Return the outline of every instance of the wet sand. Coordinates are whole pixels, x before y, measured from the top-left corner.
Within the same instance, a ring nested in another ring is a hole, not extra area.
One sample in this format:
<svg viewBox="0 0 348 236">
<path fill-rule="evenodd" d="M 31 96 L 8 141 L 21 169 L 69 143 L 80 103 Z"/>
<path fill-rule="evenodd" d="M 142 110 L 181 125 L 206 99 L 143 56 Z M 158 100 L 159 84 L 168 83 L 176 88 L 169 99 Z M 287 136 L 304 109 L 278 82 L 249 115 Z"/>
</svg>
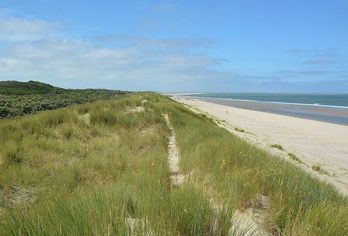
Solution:
<svg viewBox="0 0 348 236">
<path fill-rule="evenodd" d="M 308 105 L 287 104 L 281 103 L 272 103 L 252 101 L 229 100 L 225 99 L 207 98 L 198 98 L 201 100 L 223 105 L 235 107 L 245 109 L 272 113 L 303 118 L 321 121 L 333 123 L 337 124 L 348 125 L 348 108 L 331 107 Z"/>
<path fill-rule="evenodd" d="M 304 169 L 313 175 L 325 181 L 332 183 L 342 193 L 348 196 L 348 126 L 308 119 L 253 110 L 243 109 L 237 107 L 233 107 L 230 102 L 228 106 L 215 103 L 187 97 L 175 97 L 176 100 L 187 105 L 191 108 L 199 112 L 203 112 L 214 117 L 220 121 L 220 125 L 240 137 L 247 140 L 272 153 L 281 156 Z M 288 153 L 294 153 L 303 163 L 296 162 L 289 158 Z M 271 147 L 272 144 L 280 144 L 284 149 L 284 151 Z M 319 165 L 323 171 L 319 172 L 312 169 L 313 165 Z M 258 109 L 266 109 L 267 107 L 256 108 Z M 244 133 L 239 131 L 244 129 Z M 325 112 L 329 112 L 325 108 Z"/>
</svg>

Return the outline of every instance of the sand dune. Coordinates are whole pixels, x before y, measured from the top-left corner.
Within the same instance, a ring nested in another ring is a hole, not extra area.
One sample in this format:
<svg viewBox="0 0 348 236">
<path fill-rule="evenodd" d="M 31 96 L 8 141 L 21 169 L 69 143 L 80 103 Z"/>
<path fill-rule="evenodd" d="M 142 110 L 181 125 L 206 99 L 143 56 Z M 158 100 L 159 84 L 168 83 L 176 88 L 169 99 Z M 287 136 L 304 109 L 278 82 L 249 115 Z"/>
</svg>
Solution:
<svg viewBox="0 0 348 236">
<path fill-rule="evenodd" d="M 302 167 L 315 176 L 331 183 L 335 185 L 343 194 L 348 195 L 348 126 L 317 121 L 275 114 L 249 110 L 222 105 L 185 97 L 176 97 L 176 100 L 185 104 L 192 108 L 209 114 L 220 120 L 220 125 L 239 136 L 252 142 L 259 146 L 285 158 Z M 295 161 L 290 158 L 288 152 L 295 154 L 301 161 Z M 284 149 L 284 151 L 271 147 L 272 144 L 280 144 Z"/>
</svg>

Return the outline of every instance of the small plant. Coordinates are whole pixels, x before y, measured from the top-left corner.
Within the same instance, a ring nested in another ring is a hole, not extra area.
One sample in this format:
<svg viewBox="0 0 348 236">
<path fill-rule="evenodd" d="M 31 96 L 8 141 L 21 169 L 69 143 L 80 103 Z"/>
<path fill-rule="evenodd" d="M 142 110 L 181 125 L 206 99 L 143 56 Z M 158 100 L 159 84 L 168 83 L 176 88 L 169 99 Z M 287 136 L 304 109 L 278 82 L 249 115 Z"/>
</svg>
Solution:
<svg viewBox="0 0 348 236">
<path fill-rule="evenodd" d="M 6 146 L 3 151 L 4 153 L 4 162 L 8 164 L 19 164 L 23 162 L 23 155 L 21 150 L 16 144 L 12 143 Z"/>
<path fill-rule="evenodd" d="M 66 112 L 65 110 L 58 110 L 54 111 L 48 112 L 42 114 L 40 122 L 42 122 L 43 125 L 47 127 L 55 127 L 66 122 L 69 122 L 77 119 L 73 113 Z"/>
<path fill-rule="evenodd" d="M 284 149 L 281 145 L 277 144 L 273 144 L 272 143 L 271 148 L 274 148 L 284 151 Z"/>
<path fill-rule="evenodd" d="M 243 129 L 237 128 L 237 127 L 233 129 L 236 131 L 241 132 L 245 132 L 245 130 Z"/>
<path fill-rule="evenodd" d="M 63 136 L 66 140 L 70 140 L 72 137 L 74 133 L 74 131 L 72 127 L 73 126 L 65 125 L 61 128 L 62 132 L 61 130 Z"/>
<path fill-rule="evenodd" d="M 291 159 L 299 163 L 303 163 L 303 161 L 298 157 L 294 154 L 292 153 L 288 153 L 288 155 L 290 158 Z"/>
<path fill-rule="evenodd" d="M 92 124 L 97 124 L 112 125 L 116 124 L 118 120 L 118 117 L 115 112 L 110 111 L 98 110 L 92 113 L 91 112 L 90 120 Z"/>
<path fill-rule="evenodd" d="M 322 168 L 318 165 L 315 165 L 315 163 L 312 167 L 312 169 L 316 171 L 320 171 L 321 169 Z"/>
<path fill-rule="evenodd" d="M 312 169 L 315 171 L 320 172 L 318 173 L 327 175 L 330 174 L 319 165 L 317 164 L 313 164 Z"/>
<path fill-rule="evenodd" d="M 88 105 L 81 105 L 77 107 L 78 114 L 83 114 L 81 115 L 86 114 L 89 112 L 90 108 L 90 106 Z"/>
<path fill-rule="evenodd" d="M 99 129 L 95 127 L 92 127 L 90 130 L 89 134 L 93 137 L 96 137 L 100 135 L 101 133 Z"/>
<path fill-rule="evenodd" d="M 124 200 L 125 202 L 125 209 L 126 215 L 128 215 L 130 217 L 134 217 L 136 216 L 137 208 L 137 200 L 133 194 L 132 196 L 129 192 L 128 195 L 127 193 Z"/>
</svg>

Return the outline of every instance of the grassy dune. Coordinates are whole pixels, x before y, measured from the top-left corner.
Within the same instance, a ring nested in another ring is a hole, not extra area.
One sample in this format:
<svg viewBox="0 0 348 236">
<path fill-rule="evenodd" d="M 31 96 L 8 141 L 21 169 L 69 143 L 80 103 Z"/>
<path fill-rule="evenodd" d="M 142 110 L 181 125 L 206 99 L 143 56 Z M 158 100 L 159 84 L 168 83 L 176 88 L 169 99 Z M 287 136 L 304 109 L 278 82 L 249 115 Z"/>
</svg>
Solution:
<svg viewBox="0 0 348 236">
<path fill-rule="evenodd" d="M 270 232 L 276 235 L 348 235 L 348 201 L 337 193 L 331 186 L 322 183 L 295 167 L 254 147 L 215 125 L 212 121 L 203 116 L 195 114 L 179 104 L 159 95 L 149 93 L 127 95 L 119 99 L 91 103 L 53 111 L 49 111 L 13 120 L 4 120 L 0 122 L 0 235 L 125 235 L 129 230 L 130 221 L 134 222 L 135 231 L 141 236 L 145 231 L 159 235 L 227 235 L 233 211 L 246 209 L 255 203 L 256 194 L 263 194 L 271 198 L 264 227 Z M 168 113 L 176 134 L 181 157 L 181 167 L 184 173 L 190 176 L 181 187 L 175 188 L 171 185 L 167 159 L 167 140 L 169 132 L 161 113 Z M 210 202 L 212 197 L 226 207 L 215 217 Z M 144 111 L 134 108 L 143 107 Z"/>
<path fill-rule="evenodd" d="M 102 100 L 114 99 L 129 92 L 124 91 L 99 89 L 67 89 L 51 86 L 51 85 L 35 81 L 24 82 L 10 81 L 0 81 L 0 119 L 10 118 L 22 116 L 40 112 L 40 111 L 51 110 L 66 107 L 73 105 L 87 103 Z"/>
</svg>

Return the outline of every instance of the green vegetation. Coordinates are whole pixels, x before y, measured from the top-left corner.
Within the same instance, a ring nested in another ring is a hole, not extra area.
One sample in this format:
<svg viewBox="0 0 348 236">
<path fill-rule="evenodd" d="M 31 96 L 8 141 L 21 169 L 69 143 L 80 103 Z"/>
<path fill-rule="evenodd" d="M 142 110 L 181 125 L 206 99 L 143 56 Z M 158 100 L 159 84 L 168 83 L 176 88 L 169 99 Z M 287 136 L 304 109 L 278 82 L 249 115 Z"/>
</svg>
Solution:
<svg viewBox="0 0 348 236">
<path fill-rule="evenodd" d="M 120 91 L 96 89 L 92 89 L 78 90 L 57 88 L 50 85 L 34 81 L 25 82 L 9 81 L 0 81 L 0 119 L 26 115 L 27 114 L 35 113 L 39 111 L 56 109 L 66 107 L 71 105 L 92 102 L 98 100 L 112 99 L 127 92 Z"/>
<path fill-rule="evenodd" d="M 51 85 L 35 81 L 22 82 L 14 81 L 0 81 L 0 94 L 7 95 L 25 95 L 40 94 L 44 94 L 61 93 L 65 91 L 64 89 L 52 86 Z"/>
<path fill-rule="evenodd" d="M 233 129 L 239 132 L 245 132 L 245 130 L 240 128 L 236 128 L 238 127 L 235 128 Z"/>
<path fill-rule="evenodd" d="M 201 180 L 212 192 L 233 209 L 242 209 L 248 206 L 257 194 L 263 194 L 270 197 L 271 202 L 266 222 L 266 228 L 275 235 L 348 235 L 348 202 L 346 198 L 340 196 L 332 186 L 314 179 L 308 174 L 291 164 L 256 148 L 252 145 L 242 140 L 222 129 L 213 126 L 201 119 L 194 118 L 194 114 L 178 109 L 172 111 L 173 122 L 176 129 L 178 142 L 182 155 L 182 165 L 186 173 L 194 172 L 196 178 Z"/>
<path fill-rule="evenodd" d="M 281 145 L 277 144 L 273 144 L 272 143 L 271 148 L 275 148 L 283 151 L 284 149 Z"/>
<path fill-rule="evenodd" d="M 312 168 L 313 170 L 319 172 L 320 174 L 324 174 L 326 175 L 330 174 L 319 165 L 315 164 L 312 166 Z"/>
<path fill-rule="evenodd" d="M 294 154 L 292 153 L 288 153 L 288 155 L 290 158 L 291 159 L 297 162 L 302 164 L 303 163 L 304 163 L 301 159 Z"/>
<path fill-rule="evenodd" d="M 144 235 L 144 231 L 160 235 L 227 235 L 233 211 L 245 209 L 256 203 L 252 200 L 260 193 L 270 198 L 270 206 L 267 211 L 265 229 L 276 235 L 348 235 L 348 201 L 330 185 L 320 182 L 298 168 L 251 145 L 219 127 L 205 116 L 195 114 L 180 104 L 160 95 L 149 93 L 133 93 L 114 100 L 90 103 L 52 111 L 47 111 L 14 120 L 4 120 L 0 122 L 0 235 L 125 235 L 132 222 L 139 235 Z M 167 113 L 176 133 L 181 157 L 180 165 L 184 173 L 191 176 L 179 187 L 171 186 L 167 158 L 167 140 L 169 132 L 161 113 Z M 215 216 L 210 204 L 211 197 L 227 208 Z M 143 107 L 144 111 L 134 108 Z"/>
</svg>

